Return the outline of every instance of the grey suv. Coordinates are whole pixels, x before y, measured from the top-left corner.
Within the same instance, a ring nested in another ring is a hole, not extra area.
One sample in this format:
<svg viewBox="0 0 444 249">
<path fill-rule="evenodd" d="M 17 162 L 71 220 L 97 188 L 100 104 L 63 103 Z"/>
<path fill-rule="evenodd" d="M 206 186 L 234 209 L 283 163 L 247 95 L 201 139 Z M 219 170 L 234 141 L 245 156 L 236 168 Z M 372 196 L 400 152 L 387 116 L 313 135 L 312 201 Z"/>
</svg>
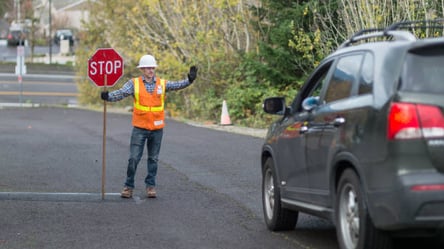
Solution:
<svg viewBox="0 0 444 249">
<path fill-rule="evenodd" d="M 300 212 L 308 213 L 331 220 L 335 224 L 339 244 L 341 249 L 366 248 L 382 249 L 393 247 L 393 236 L 428 236 L 438 240 L 444 236 L 444 55 L 443 20 L 415 21 L 396 23 L 384 29 L 362 30 L 345 42 L 333 53 L 324 59 L 309 77 L 291 104 L 287 106 L 284 98 L 278 97 L 265 99 L 263 106 L 265 112 L 282 116 L 270 126 L 262 151 L 262 193 L 264 216 L 267 227 L 272 231 L 294 229 Z M 440 34 L 439 38 L 418 39 L 415 34 Z"/>
</svg>

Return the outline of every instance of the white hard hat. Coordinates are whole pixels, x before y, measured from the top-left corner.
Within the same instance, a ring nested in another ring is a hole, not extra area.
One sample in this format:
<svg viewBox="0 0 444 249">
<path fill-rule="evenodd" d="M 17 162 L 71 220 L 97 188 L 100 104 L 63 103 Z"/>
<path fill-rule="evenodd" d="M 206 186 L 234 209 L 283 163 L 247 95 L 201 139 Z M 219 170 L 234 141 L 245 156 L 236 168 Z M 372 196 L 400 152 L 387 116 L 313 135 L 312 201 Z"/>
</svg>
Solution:
<svg viewBox="0 0 444 249">
<path fill-rule="evenodd" d="M 137 68 L 150 67 L 157 67 L 157 64 L 155 58 L 151 55 L 144 55 L 140 58 L 139 62 L 139 66 L 138 64 Z"/>
</svg>

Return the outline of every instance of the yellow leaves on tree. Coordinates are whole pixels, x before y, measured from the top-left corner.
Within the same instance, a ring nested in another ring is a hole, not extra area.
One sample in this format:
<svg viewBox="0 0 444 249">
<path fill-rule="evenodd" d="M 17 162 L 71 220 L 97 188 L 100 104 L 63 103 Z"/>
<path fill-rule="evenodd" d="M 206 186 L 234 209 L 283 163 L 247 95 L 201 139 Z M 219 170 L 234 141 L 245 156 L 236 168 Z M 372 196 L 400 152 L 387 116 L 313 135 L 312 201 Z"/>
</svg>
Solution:
<svg viewBox="0 0 444 249">
<path fill-rule="evenodd" d="M 223 87 L 226 74 L 233 70 L 227 68 L 235 68 L 239 63 L 237 56 L 239 52 L 248 52 L 255 38 L 253 30 L 250 25 L 251 16 L 248 10 L 248 4 L 257 4 L 259 0 L 135 0 L 97 0 L 91 3 L 91 12 L 89 28 L 93 34 L 102 36 L 101 43 L 85 44 L 91 55 L 97 47 L 111 47 L 118 51 L 125 60 L 125 79 L 130 77 L 129 73 L 133 74 L 138 73 L 135 69 L 138 59 L 144 54 L 153 54 L 159 63 L 158 74 L 168 79 L 176 80 L 185 78 L 189 66 L 196 64 L 199 68 L 199 76 L 197 82 L 202 81 L 207 83 L 203 89 Z M 186 89 L 193 94 L 199 95 L 201 90 L 199 89 Z M 86 61 L 78 61 L 80 67 L 86 64 Z M 100 34 L 94 33 L 94 30 L 101 30 Z"/>
</svg>

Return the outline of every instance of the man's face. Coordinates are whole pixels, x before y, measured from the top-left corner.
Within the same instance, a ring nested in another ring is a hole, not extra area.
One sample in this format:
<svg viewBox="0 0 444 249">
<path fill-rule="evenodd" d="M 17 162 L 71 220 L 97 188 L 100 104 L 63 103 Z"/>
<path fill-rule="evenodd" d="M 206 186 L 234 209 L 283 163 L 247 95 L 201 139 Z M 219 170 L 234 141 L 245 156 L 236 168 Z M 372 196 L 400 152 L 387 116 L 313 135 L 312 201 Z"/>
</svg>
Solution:
<svg viewBox="0 0 444 249">
<path fill-rule="evenodd" d="M 145 78 L 150 79 L 154 77 L 155 73 L 155 68 L 153 67 L 144 67 L 140 68 L 140 69 Z"/>
</svg>

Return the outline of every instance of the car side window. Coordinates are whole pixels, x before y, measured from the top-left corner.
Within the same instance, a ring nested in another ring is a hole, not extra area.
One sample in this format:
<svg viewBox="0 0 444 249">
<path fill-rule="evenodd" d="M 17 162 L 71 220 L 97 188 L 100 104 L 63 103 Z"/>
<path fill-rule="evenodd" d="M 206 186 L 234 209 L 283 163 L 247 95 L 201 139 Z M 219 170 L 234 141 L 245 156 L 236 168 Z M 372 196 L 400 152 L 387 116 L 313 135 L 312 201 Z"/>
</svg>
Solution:
<svg viewBox="0 0 444 249">
<path fill-rule="evenodd" d="M 321 75 L 320 76 L 320 77 L 315 85 L 315 87 L 311 89 L 310 94 L 306 97 L 319 97 L 321 93 L 321 91 L 324 85 L 325 85 L 327 73 L 328 71 Z"/>
<path fill-rule="evenodd" d="M 374 68 L 374 62 L 373 55 L 369 53 L 368 52 L 365 56 L 362 66 L 359 82 L 358 95 L 362 95 L 372 93 L 373 88 Z"/>
<path fill-rule="evenodd" d="M 444 49 L 440 47 L 426 47 L 426 48 L 414 50 L 407 54 L 402 75 L 402 82 L 401 89 L 407 91 L 423 93 L 444 94 L 444 88 L 443 80 L 444 72 L 443 68 L 444 56 Z"/>
<path fill-rule="evenodd" d="M 328 86 L 324 100 L 326 104 L 327 103 L 346 98 L 350 96 L 353 85 L 358 75 L 363 57 L 362 53 L 357 55 L 346 56 L 339 59 Z"/>
<path fill-rule="evenodd" d="M 323 88 L 326 84 L 327 80 L 327 76 L 332 64 L 332 60 L 320 66 L 312 76 L 308 80 L 304 85 L 298 94 L 298 95 L 292 105 L 292 109 L 298 112 L 303 111 L 302 102 L 305 98 L 310 97 L 316 97 L 320 96 Z"/>
</svg>

